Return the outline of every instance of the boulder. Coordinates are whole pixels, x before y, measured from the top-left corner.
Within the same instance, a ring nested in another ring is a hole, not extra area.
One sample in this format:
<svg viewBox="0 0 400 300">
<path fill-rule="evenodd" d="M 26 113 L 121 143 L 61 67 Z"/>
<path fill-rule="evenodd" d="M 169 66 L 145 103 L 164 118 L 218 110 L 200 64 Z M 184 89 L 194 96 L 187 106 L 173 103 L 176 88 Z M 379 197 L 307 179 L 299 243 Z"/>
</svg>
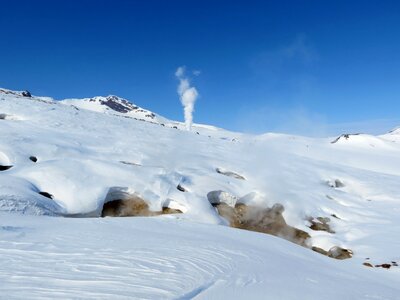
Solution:
<svg viewBox="0 0 400 300">
<path fill-rule="evenodd" d="M 27 90 L 24 91 L 20 94 L 24 97 L 30 97 L 28 98 L 32 97 L 31 93 Z"/>
<path fill-rule="evenodd" d="M 317 217 L 316 219 L 312 218 L 308 219 L 311 224 L 312 225 L 308 227 L 311 229 L 317 231 L 325 231 L 331 233 L 336 233 L 330 227 L 330 225 L 328 224 L 330 221 L 330 219 L 326 217 Z"/>
<path fill-rule="evenodd" d="M 231 227 L 269 234 L 283 238 L 300 245 L 306 246 L 306 241 L 311 237 L 308 233 L 288 225 L 287 225 L 282 214 L 284 210 L 283 206 L 279 204 L 275 204 L 272 208 L 264 208 L 253 206 L 249 206 L 241 203 L 237 204 L 233 207 L 225 203 L 213 204 L 217 209 L 219 214 L 227 220 Z"/>
<path fill-rule="evenodd" d="M 140 216 L 155 216 L 165 214 L 173 214 L 182 213 L 181 210 L 167 207 L 163 207 L 161 211 L 151 211 L 148 204 L 141 198 L 137 196 L 133 196 L 126 199 L 119 199 L 110 201 L 104 204 L 101 216 L 104 217 L 108 216 L 115 217 L 124 217 L 133 216 L 131 217 Z"/>
<path fill-rule="evenodd" d="M 328 252 L 328 256 L 332 258 L 339 259 L 341 260 L 351 258 L 353 255 L 353 251 L 349 249 L 345 249 L 337 246 L 333 246 Z"/>
</svg>

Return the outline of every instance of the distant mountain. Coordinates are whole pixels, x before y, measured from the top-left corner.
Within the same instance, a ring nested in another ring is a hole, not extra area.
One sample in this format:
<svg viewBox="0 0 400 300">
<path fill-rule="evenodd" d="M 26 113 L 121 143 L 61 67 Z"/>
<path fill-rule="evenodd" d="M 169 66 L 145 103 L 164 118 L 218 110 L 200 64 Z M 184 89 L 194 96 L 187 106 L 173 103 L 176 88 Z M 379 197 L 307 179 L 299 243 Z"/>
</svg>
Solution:
<svg viewBox="0 0 400 300">
<path fill-rule="evenodd" d="M 395 135 L 400 135 L 400 127 L 398 127 L 394 129 L 389 132 L 388 134 Z"/>
<path fill-rule="evenodd" d="M 139 120 L 143 120 L 152 122 L 159 123 L 159 124 L 169 122 L 169 120 L 146 109 L 140 107 L 130 102 L 126 99 L 113 95 L 105 96 L 97 96 L 92 98 L 74 99 L 66 99 L 59 102 L 68 105 L 72 105 L 79 108 L 88 110 L 110 114 L 115 114 L 134 118 Z"/>
</svg>

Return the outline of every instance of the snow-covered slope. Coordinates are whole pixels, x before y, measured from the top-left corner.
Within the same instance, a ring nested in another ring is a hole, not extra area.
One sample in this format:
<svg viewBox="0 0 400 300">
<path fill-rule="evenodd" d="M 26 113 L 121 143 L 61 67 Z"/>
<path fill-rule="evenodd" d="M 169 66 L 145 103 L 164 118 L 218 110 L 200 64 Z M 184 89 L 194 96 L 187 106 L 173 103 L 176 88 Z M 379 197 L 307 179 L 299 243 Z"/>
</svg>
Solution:
<svg viewBox="0 0 400 300">
<path fill-rule="evenodd" d="M 273 236 L 229 228 L 230 227 L 191 223 L 164 217 L 156 218 L 130 218 L 78 219 L 20 216 L 0 213 L 0 296 L 9 299 L 213 299 L 283 299 L 287 300 L 310 299 L 399 299 L 399 272 L 395 270 L 373 269 L 349 261 L 337 261 L 318 254 Z"/>
<path fill-rule="evenodd" d="M 0 202 L 0 232 L 1 252 L 9 260 L 0 262 L 2 292 L 18 297 L 25 295 L 23 290 L 18 290 L 18 277 L 26 286 L 35 287 L 35 297 L 56 295 L 68 297 L 104 297 L 111 296 L 149 298 L 190 298 L 194 296 L 208 298 L 242 298 L 246 296 L 263 299 L 269 290 L 272 299 L 291 299 L 303 291 L 305 299 L 311 299 L 324 290 L 328 291 L 324 299 L 334 299 L 335 293 L 345 299 L 363 299 L 367 298 L 396 299 L 400 296 L 400 270 L 394 265 L 400 261 L 400 243 L 397 238 L 400 233 L 400 141 L 396 130 L 383 136 L 355 135 L 318 139 L 272 133 L 258 136 L 240 134 L 202 125 L 195 125 L 191 133 L 157 115 L 149 119 L 137 115 L 139 108 L 115 96 L 58 102 L 46 97 L 24 96 L 20 93 L 0 89 Z M 211 191 L 224 196 L 218 199 L 232 204 L 237 202 L 264 208 L 280 203 L 284 208 L 283 216 L 288 224 L 310 234 L 309 245 L 327 250 L 334 246 L 351 249 L 354 253 L 353 259 L 337 261 L 272 236 L 229 228 L 207 197 Z M 164 207 L 178 208 L 185 213 L 152 218 L 80 219 L 18 216 L 8 214 L 14 212 L 26 215 L 79 216 L 100 216 L 105 202 L 133 195 L 143 198 L 154 212 Z M 313 230 L 311 224 L 318 218 L 328 218 L 332 232 Z M 363 263 L 374 265 L 390 264 L 390 269 L 368 268 Z M 44 263 L 51 267 L 50 271 L 39 270 Z M 362 292 L 349 287 L 351 280 Z M 65 259 L 74 253 L 81 259 Z M 36 261 L 29 250 L 39 254 Z M 43 290 L 36 283 L 43 280 Z M 67 291 L 64 283 L 73 290 Z M 49 284 L 48 277 L 55 278 Z M 38 276 L 29 276 L 29 271 Z"/>
</svg>

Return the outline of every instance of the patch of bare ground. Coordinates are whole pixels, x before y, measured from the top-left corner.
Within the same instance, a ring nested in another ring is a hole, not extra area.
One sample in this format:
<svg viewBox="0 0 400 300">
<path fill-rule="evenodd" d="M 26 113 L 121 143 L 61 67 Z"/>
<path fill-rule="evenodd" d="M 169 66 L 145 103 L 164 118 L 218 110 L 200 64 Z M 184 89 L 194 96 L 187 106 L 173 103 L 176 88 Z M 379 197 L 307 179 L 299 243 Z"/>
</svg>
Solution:
<svg viewBox="0 0 400 300">
<path fill-rule="evenodd" d="M 221 195 L 221 191 L 213 191 L 208 194 L 208 198 L 211 204 L 216 208 L 219 215 L 228 221 L 231 227 L 268 234 L 283 238 L 287 240 L 307 248 L 311 248 L 315 252 L 340 260 L 344 259 L 351 258 L 353 254 L 352 250 L 334 246 L 327 251 L 321 248 L 309 245 L 311 236 L 306 232 L 287 224 L 283 216 L 284 208 L 281 204 L 275 204 L 270 208 L 266 208 L 238 203 L 227 201 L 226 197 L 219 197 L 213 197 Z M 320 218 L 314 219 L 312 218 L 308 221 L 312 222 L 311 229 L 316 230 L 322 230 L 333 233 L 328 224 L 330 218 Z"/>
<path fill-rule="evenodd" d="M 282 205 L 276 204 L 271 208 L 262 208 L 254 206 L 248 206 L 244 204 L 237 204 L 233 207 L 223 203 L 213 205 L 218 211 L 220 215 L 229 221 L 231 227 L 253 231 L 274 235 L 283 238 L 300 245 L 306 246 L 306 242 L 311 236 L 306 232 L 291 226 L 287 225 L 282 214 L 284 209 Z"/>
<path fill-rule="evenodd" d="M 108 216 L 113 217 L 123 217 L 146 216 L 156 216 L 166 214 L 170 214 L 183 213 L 179 209 L 175 209 L 167 207 L 163 207 L 161 211 L 151 211 L 147 203 L 141 198 L 137 196 L 133 196 L 126 199 L 121 199 L 110 201 L 104 204 L 101 216 L 104 217 Z"/>
</svg>

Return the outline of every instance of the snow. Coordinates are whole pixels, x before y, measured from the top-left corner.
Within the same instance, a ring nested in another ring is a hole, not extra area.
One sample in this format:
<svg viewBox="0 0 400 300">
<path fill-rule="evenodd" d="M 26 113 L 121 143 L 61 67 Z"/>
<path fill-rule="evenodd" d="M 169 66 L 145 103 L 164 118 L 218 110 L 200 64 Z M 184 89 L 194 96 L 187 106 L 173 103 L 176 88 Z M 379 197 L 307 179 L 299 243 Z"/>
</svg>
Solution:
<svg viewBox="0 0 400 300">
<path fill-rule="evenodd" d="M 391 275 L 387 270 L 366 268 L 352 261 L 336 261 L 275 237 L 219 226 L 194 223 L 168 218 L 104 218 L 74 219 L 0 214 L 0 252 L 2 259 L 0 263 L 0 294 L 13 298 L 61 298 L 107 299 L 111 298 L 166 299 L 244 299 L 398 299 L 400 278 L 398 271 Z"/>
<path fill-rule="evenodd" d="M 47 97 L 23 97 L 22 93 L 0 89 L 0 115 L 9 116 L 0 120 L 0 165 L 13 167 L 0 173 L 0 253 L 0 292 L 8 298 L 110 298 L 132 298 L 217 299 L 223 298 L 276 299 L 337 299 L 400 299 L 399 268 L 394 266 L 388 269 L 363 267 L 364 261 L 373 264 L 400 262 L 400 217 L 400 142 L 398 130 L 379 136 L 361 134 L 342 137 L 334 143 L 335 138 L 312 138 L 271 133 L 255 136 L 232 132 L 210 126 L 193 124 L 192 132 L 183 131 L 184 124 L 166 119 L 156 114 L 154 118 L 144 118 L 134 110 L 124 113 L 108 109 L 100 102 L 108 97 L 56 101 Z M 208 201 L 214 202 L 243 203 L 268 208 L 279 202 L 285 208 L 283 215 L 287 223 L 311 235 L 310 245 L 326 249 L 336 246 L 351 249 L 355 255 L 349 260 L 337 261 L 273 236 L 230 228 Z M 166 206 L 183 210 L 183 214 L 144 218 L 63 218 L 67 216 L 100 216 L 104 203 L 132 195 L 141 196 L 155 212 Z M 310 229 L 309 217 L 329 217 L 334 234 Z M 38 193 L 46 192 L 52 195 L 52 200 Z M 30 156 L 38 157 L 36 163 L 30 160 Z M 178 191 L 178 184 L 187 192 Z"/>
</svg>

